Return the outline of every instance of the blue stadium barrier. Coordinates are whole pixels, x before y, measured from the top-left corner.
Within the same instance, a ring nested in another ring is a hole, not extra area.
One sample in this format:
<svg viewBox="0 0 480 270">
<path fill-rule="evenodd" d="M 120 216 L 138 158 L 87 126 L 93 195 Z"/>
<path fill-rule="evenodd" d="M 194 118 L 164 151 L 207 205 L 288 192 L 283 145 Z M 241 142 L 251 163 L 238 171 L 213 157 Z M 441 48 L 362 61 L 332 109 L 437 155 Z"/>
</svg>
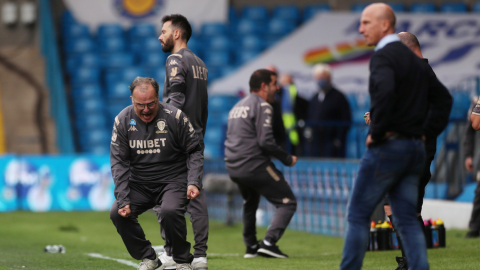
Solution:
<svg viewBox="0 0 480 270">
<path fill-rule="evenodd" d="M 314 17 L 317 13 L 331 10 L 330 6 L 327 4 L 317 4 L 313 5 L 309 5 L 305 7 L 303 14 L 303 21 L 305 22 L 309 20 Z"/>
<path fill-rule="evenodd" d="M 456 198 L 455 197 L 455 201 L 459 202 L 463 202 L 472 203 L 474 199 L 475 195 L 475 191 L 478 183 L 474 182 L 473 183 L 469 183 L 465 185 L 463 190 L 461 194 Z"/>
<path fill-rule="evenodd" d="M 436 12 L 436 8 L 434 3 L 424 2 L 420 2 L 416 3 L 412 3 L 410 7 L 410 12 L 413 13 L 432 13 Z"/>
<path fill-rule="evenodd" d="M 465 3 L 455 2 L 445 2 L 447 3 L 443 3 L 440 7 L 440 12 L 445 13 L 467 13 L 467 7 Z"/>
</svg>

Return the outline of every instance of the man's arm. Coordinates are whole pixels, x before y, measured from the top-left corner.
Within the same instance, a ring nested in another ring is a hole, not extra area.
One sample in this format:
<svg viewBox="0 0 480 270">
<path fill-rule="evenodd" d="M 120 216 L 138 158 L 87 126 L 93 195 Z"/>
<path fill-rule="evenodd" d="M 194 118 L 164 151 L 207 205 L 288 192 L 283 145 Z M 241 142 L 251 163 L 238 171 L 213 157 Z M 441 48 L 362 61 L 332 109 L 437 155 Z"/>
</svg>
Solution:
<svg viewBox="0 0 480 270">
<path fill-rule="evenodd" d="M 125 129 L 117 116 L 114 123 L 111 142 L 110 151 L 111 149 L 110 157 L 112 176 L 115 184 L 114 193 L 117 202 L 118 210 L 130 204 L 130 200 L 128 196 L 130 191 L 128 184 L 130 175 L 130 154 L 128 144 L 128 140 Z"/>
<path fill-rule="evenodd" d="M 187 116 L 179 110 L 176 114 L 176 118 L 178 125 L 177 129 L 178 131 L 179 140 L 185 152 L 188 153 L 187 165 L 188 171 L 188 178 L 187 176 L 189 186 L 194 185 L 200 190 L 202 189 L 203 165 L 204 164 L 203 147 L 196 132 Z"/>
<path fill-rule="evenodd" d="M 476 130 L 479 130 L 480 128 L 480 97 L 477 102 L 477 103 L 473 109 L 471 114 L 470 119 L 472 123 L 472 127 Z"/>
<path fill-rule="evenodd" d="M 256 116 L 256 121 L 257 141 L 263 151 L 269 155 L 274 157 L 280 160 L 284 165 L 289 166 L 293 166 L 295 158 L 277 145 L 273 136 L 272 128 L 273 116 L 273 108 L 270 104 L 266 102 L 262 102 L 258 113 Z"/>
<path fill-rule="evenodd" d="M 184 64 L 182 55 L 172 54 L 167 58 L 166 65 L 166 85 L 168 85 L 166 88 L 167 95 L 165 102 L 170 104 L 182 110 L 185 103 L 186 80 L 188 69 Z"/>
<path fill-rule="evenodd" d="M 369 90 L 371 98 L 371 104 L 370 119 L 371 117 L 370 131 L 371 137 L 373 141 L 378 141 L 383 139 L 386 134 L 388 121 L 391 117 L 393 109 L 393 105 L 397 97 L 395 93 L 395 72 L 391 64 L 385 56 L 385 55 L 378 52 L 373 55 L 373 56 L 370 62 L 370 86 Z"/>
<path fill-rule="evenodd" d="M 430 79 L 428 93 L 429 109 L 427 117 L 423 127 L 423 132 L 424 136 L 428 139 L 433 139 L 437 137 L 445 129 L 448 124 L 450 114 L 453 102 L 452 97 L 445 86 L 438 80 L 432 69 L 429 75 Z"/>
</svg>

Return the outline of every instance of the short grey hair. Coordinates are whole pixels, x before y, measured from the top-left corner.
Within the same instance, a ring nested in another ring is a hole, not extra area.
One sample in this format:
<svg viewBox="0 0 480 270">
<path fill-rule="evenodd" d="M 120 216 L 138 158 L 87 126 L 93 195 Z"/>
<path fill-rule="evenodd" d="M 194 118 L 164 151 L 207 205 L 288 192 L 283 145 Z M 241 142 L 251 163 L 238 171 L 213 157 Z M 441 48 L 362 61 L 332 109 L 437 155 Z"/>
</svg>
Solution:
<svg viewBox="0 0 480 270">
<path fill-rule="evenodd" d="M 133 92 L 136 87 L 143 84 L 149 84 L 153 86 L 155 90 L 157 98 L 159 95 L 159 86 L 158 82 L 154 79 L 149 77 L 141 77 L 139 76 L 134 79 L 129 87 L 130 91 L 133 96 Z"/>
<path fill-rule="evenodd" d="M 331 68 L 328 64 L 318 63 L 320 64 L 315 64 L 312 69 L 312 72 L 314 76 L 317 74 L 321 73 L 326 72 L 330 75 L 331 75 Z"/>
</svg>

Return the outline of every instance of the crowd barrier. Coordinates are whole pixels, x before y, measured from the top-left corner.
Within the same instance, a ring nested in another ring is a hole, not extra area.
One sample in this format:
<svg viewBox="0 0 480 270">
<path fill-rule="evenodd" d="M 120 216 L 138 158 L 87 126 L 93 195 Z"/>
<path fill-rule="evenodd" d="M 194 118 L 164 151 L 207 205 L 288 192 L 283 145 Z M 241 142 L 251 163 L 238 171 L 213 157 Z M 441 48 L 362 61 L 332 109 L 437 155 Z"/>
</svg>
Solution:
<svg viewBox="0 0 480 270">
<path fill-rule="evenodd" d="M 109 209 L 114 199 L 113 191 L 114 186 L 111 174 L 109 156 L 69 155 L 44 155 L 40 156 L 18 155 L 6 155 L 0 157 L 0 212 L 4 212 L 20 210 L 37 212 L 50 211 L 104 211 Z M 290 229 L 336 236 L 341 236 L 345 228 L 345 218 L 347 201 L 358 167 L 358 161 L 336 160 L 300 160 L 295 167 L 286 167 L 275 161 L 278 169 L 282 171 L 297 198 L 298 204 L 297 211 L 290 225 Z M 236 222 L 241 222 L 243 200 L 238 193 L 233 195 L 216 193 L 207 193 L 210 218 L 224 222 L 229 215 Z M 273 206 L 262 199 L 257 216 L 259 226 L 268 226 L 275 211 Z M 205 175 L 212 173 L 226 174 L 225 166 L 223 160 L 205 160 Z"/>
</svg>

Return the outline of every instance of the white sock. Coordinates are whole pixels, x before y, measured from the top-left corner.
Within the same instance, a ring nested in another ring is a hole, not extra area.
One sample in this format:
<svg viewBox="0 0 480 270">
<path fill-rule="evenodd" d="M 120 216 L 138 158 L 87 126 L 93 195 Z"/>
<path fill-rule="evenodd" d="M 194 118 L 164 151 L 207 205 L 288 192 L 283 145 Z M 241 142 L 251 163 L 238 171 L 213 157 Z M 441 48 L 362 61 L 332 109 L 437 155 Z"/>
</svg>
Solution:
<svg viewBox="0 0 480 270">
<path fill-rule="evenodd" d="M 266 240 L 263 240 L 263 243 L 268 246 L 272 246 L 272 244 Z"/>
</svg>

